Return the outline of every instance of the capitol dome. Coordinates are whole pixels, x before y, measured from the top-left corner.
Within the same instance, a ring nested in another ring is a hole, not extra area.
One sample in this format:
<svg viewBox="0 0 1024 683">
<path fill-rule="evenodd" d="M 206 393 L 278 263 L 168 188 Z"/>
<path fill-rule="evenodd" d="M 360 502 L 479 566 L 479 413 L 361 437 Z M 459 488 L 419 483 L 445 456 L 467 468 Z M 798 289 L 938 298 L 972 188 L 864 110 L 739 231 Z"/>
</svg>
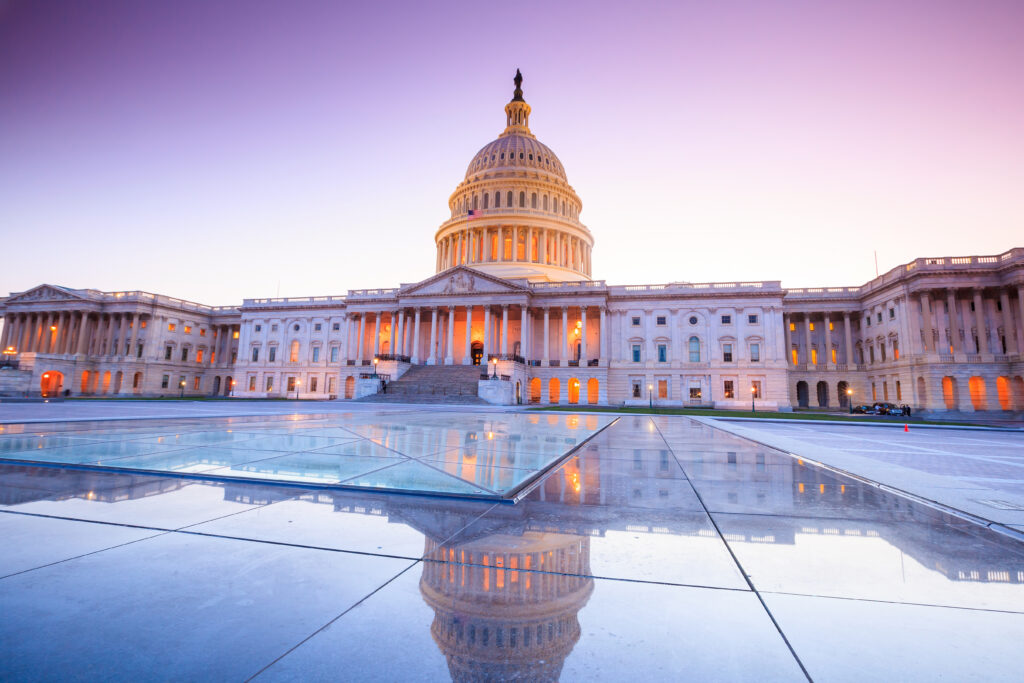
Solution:
<svg viewBox="0 0 1024 683">
<path fill-rule="evenodd" d="M 506 128 L 497 138 L 480 149 L 469 164 L 464 179 L 449 198 L 450 218 L 436 231 L 437 273 L 462 264 L 503 278 L 524 278 L 534 281 L 590 280 L 593 239 L 588 229 L 578 219 L 583 204 L 569 183 L 562 163 L 551 149 L 536 139 L 528 125 L 531 108 L 523 99 L 521 74 L 517 71 L 513 99 L 505 106 Z"/>
</svg>

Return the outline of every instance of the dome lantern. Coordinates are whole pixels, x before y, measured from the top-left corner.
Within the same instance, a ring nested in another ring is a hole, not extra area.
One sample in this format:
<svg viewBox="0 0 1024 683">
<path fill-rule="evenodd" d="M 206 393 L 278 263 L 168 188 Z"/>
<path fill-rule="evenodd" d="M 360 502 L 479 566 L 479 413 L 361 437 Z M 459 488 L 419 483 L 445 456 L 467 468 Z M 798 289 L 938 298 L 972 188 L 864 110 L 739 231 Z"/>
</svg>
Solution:
<svg viewBox="0 0 1024 683">
<path fill-rule="evenodd" d="M 500 137 L 516 134 L 534 137 L 529 130 L 528 121 L 531 108 L 524 100 L 521 86 L 523 78 L 518 68 L 514 79 L 515 87 L 513 98 L 505 107 L 507 122 L 506 128 Z"/>
</svg>

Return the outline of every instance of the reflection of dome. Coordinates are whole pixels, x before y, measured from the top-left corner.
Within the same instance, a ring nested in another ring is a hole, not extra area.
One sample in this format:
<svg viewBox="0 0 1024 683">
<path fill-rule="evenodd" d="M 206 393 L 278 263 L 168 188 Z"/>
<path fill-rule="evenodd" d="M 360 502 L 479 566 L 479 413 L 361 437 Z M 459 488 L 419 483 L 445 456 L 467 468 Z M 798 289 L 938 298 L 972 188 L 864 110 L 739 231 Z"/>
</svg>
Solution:
<svg viewBox="0 0 1024 683">
<path fill-rule="evenodd" d="M 505 106 L 506 127 L 499 137 L 479 150 L 470 163 L 464 179 L 449 198 L 450 218 L 436 232 L 438 272 L 462 264 L 502 277 L 562 281 L 590 279 L 593 239 L 589 231 L 578 219 L 582 206 L 581 201 L 569 184 L 561 162 L 551 149 L 537 140 L 528 127 L 531 108 L 522 97 L 521 76 L 517 71 L 515 97 Z"/>
<path fill-rule="evenodd" d="M 427 539 L 427 556 L 442 557 L 448 562 L 425 561 L 420 586 L 425 601 L 436 613 L 430 632 L 447 661 L 453 681 L 502 680 L 558 681 L 564 661 L 581 636 L 577 614 L 590 597 L 594 585 L 589 573 L 589 537 L 526 531 L 522 536 L 494 535 L 438 550 L 436 542 Z M 522 568 L 541 571 L 517 571 Z"/>
</svg>

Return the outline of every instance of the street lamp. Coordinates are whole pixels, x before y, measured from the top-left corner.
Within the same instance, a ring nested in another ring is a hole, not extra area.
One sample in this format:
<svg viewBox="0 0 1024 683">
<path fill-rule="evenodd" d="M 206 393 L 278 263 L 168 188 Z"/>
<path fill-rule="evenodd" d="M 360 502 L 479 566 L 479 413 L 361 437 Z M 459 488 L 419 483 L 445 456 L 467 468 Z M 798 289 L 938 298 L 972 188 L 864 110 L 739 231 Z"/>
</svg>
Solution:
<svg viewBox="0 0 1024 683">
<path fill-rule="evenodd" d="M 853 392 L 852 388 L 847 388 L 846 392 L 848 399 L 849 414 L 853 414 L 852 398 Z"/>
<path fill-rule="evenodd" d="M 750 389 L 751 393 L 752 408 L 752 412 L 756 412 L 755 404 L 756 390 L 756 386 L 752 384 Z"/>
<path fill-rule="evenodd" d="M 297 401 L 299 397 L 299 388 L 301 384 L 301 380 L 297 379 L 296 380 L 294 385 L 295 389 L 295 397 Z M 375 361 L 376 363 L 376 359 L 374 359 Z"/>
<path fill-rule="evenodd" d="M 648 384 L 649 404 L 650 409 L 653 409 L 653 386 L 652 384 Z"/>
<path fill-rule="evenodd" d="M 492 379 L 497 379 L 497 369 L 498 359 L 492 356 L 491 361 L 493 369 L 492 374 Z"/>
<path fill-rule="evenodd" d="M 373 361 L 374 372 L 373 374 L 374 378 L 378 378 L 377 366 L 378 368 L 379 358 L 374 356 Z"/>
<path fill-rule="evenodd" d="M 179 383 L 180 392 L 179 397 L 183 399 L 183 394 L 186 383 L 184 379 L 181 379 Z"/>
<path fill-rule="evenodd" d="M 230 394 L 233 398 L 234 395 L 235 387 L 237 385 L 237 381 L 236 380 L 232 380 L 230 385 L 231 387 Z"/>
<path fill-rule="evenodd" d="M 16 355 L 16 350 L 14 346 L 8 346 L 2 351 L 4 358 L 5 364 L 11 364 L 12 356 Z"/>
</svg>

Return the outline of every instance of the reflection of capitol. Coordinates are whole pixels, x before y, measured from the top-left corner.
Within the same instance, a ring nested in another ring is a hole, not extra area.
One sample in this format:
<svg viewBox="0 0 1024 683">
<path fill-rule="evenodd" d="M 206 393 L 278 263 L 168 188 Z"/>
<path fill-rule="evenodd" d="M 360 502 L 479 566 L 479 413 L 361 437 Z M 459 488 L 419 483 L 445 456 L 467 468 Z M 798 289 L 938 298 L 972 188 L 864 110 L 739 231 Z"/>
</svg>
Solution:
<svg viewBox="0 0 1024 683">
<path fill-rule="evenodd" d="M 551 475 L 523 503 L 489 507 L 477 502 L 351 491 L 311 490 L 298 497 L 309 503 L 332 505 L 335 512 L 379 517 L 424 533 L 426 554 L 419 586 L 425 603 L 435 612 L 430 634 L 447 661 L 452 680 L 514 679 L 556 681 L 581 634 L 578 618 L 596 587 L 591 575 L 591 541 L 619 531 L 633 535 L 716 536 L 705 524 L 694 523 L 704 514 L 685 506 L 686 481 L 672 475 L 672 455 L 657 449 L 622 449 L 611 458 L 608 451 L 587 445 L 581 457 Z M 1024 560 L 978 535 L 972 526 L 957 530 L 958 521 L 854 479 L 839 481 L 828 473 L 768 451 L 729 450 L 725 441 L 706 452 L 703 463 L 687 463 L 702 470 L 701 494 L 712 509 L 736 512 L 726 542 L 792 546 L 808 536 L 881 539 L 915 560 L 919 565 L 952 581 L 1024 585 Z M 2 467 L 2 504 L 10 506 L 75 497 L 109 503 L 167 494 L 187 486 L 222 486 L 225 500 L 261 505 L 295 498 L 295 490 L 238 483 L 199 483 L 182 479 L 24 467 Z"/>
<path fill-rule="evenodd" d="M 439 549 L 437 542 L 427 537 L 427 556 L 445 560 L 425 562 L 420 587 L 426 603 L 436 612 L 430 633 L 445 656 L 453 681 L 507 680 L 558 681 L 563 662 L 581 636 L 577 614 L 593 592 L 593 579 L 589 577 L 589 538 L 532 531 L 519 536 L 492 535 Z"/>
</svg>

